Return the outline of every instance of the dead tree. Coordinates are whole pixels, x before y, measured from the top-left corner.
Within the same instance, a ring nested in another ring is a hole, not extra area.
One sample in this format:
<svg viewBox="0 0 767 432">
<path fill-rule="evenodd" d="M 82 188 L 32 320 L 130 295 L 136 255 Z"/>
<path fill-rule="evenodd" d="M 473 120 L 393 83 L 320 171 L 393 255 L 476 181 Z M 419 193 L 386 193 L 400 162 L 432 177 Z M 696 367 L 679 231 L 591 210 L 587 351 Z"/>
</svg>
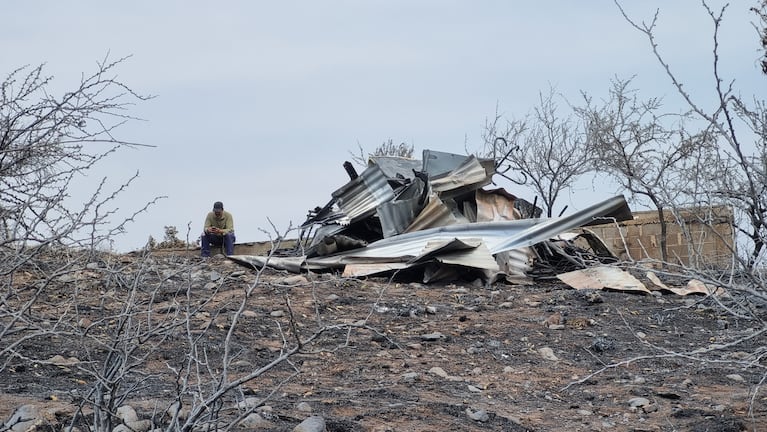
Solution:
<svg viewBox="0 0 767 432">
<path fill-rule="evenodd" d="M 630 193 L 630 198 L 638 202 L 644 196 L 657 211 L 661 230 L 659 245 L 662 262 L 667 263 L 669 259 L 667 248 L 667 223 L 665 211 L 671 207 L 679 190 L 674 184 L 675 178 L 698 149 L 699 142 L 689 136 L 684 127 L 684 115 L 663 113 L 660 99 L 640 100 L 630 86 L 631 80 L 615 79 L 609 91 L 609 97 L 598 106 L 590 95 L 584 95 L 585 105 L 577 110 L 587 124 L 589 139 L 598 158 L 593 159 L 595 169 L 609 175 L 622 187 Z"/>
<path fill-rule="evenodd" d="M 484 155 L 492 157 L 496 160 L 498 173 L 515 184 L 529 186 L 540 198 L 547 216 L 553 216 L 556 205 L 562 193 L 572 187 L 579 177 L 588 171 L 593 153 L 589 147 L 580 119 L 571 115 L 563 115 L 557 103 L 555 89 L 551 88 L 547 94 L 539 93 L 539 103 L 525 120 L 508 120 L 504 126 L 498 125 L 502 118 L 497 112 L 494 120 L 486 122 L 483 138 L 485 145 Z"/>
<path fill-rule="evenodd" d="M 711 84 L 716 95 L 716 103 L 708 108 L 686 90 L 661 52 L 655 36 L 657 13 L 649 23 L 634 21 L 618 6 L 628 22 L 647 38 L 654 55 L 682 99 L 687 105 L 691 117 L 704 124 L 703 129 L 716 140 L 715 154 L 708 156 L 715 164 L 707 177 L 697 176 L 698 181 L 707 183 L 697 189 L 708 191 L 697 196 L 699 200 L 727 204 L 733 206 L 739 214 L 744 216 L 745 221 L 736 224 L 736 229 L 749 241 L 745 252 L 733 249 L 739 264 L 750 276 L 762 279 L 754 270 L 764 260 L 767 238 L 767 106 L 761 94 L 754 92 L 751 101 L 740 96 L 744 90 L 735 88 L 733 79 L 728 82 L 721 75 L 719 51 L 719 35 L 727 5 L 715 12 L 704 2 L 703 6 L 713 23 Z M 755 282 L 763 288 L 766 284 Z"/>
</svg>

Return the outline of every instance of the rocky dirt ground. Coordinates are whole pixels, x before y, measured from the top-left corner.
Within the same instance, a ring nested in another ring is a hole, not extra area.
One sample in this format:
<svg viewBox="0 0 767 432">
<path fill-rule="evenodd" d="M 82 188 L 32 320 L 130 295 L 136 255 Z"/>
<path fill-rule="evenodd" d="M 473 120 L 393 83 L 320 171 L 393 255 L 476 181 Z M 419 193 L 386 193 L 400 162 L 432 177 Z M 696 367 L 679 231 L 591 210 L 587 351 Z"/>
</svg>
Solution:
<svg viewBox="0 0 767 432">
<path fill-rule="evenodd" d="M 467 282 L 428 285 L 379 279 L 355 280 L 327 274 L 294 275 L 272 270 L 256 273 L 219 256 L 209 260 L 159 255 L 145 261 L 135 256 L 112 257 L 113 263 L 93 263 L 48 282 L 29 314 L 60 323 L 59 331 L 25 340 L 13 349 L 0 374 L 0 420 L 8 419 L 18 407 L 28 403 L 49 411 L 46 422 L 39 430 L 59 429 L 94 385 L 85 366 L 108 349 L 91 346 L 72 335 L 109 329 L 126 298 L 119 292 L 140 280 L 136 304 L 152 305 L 153 315 L 171 314 L 177 304 L 198 304 L 199 310 L 178 333 L 200 335 L 211 372 L 225 351 L 224 340 L 230 332 L 232 351 L 238 353 L 228 372 L 231 380 L 264 366 L 294 344 L 295 333 L 307 338 L 320 326 L 336 325 L 287 361 L 246 383 L 220 409 L 227 416 L 246 400 L 258 400 L 261 421 L 247 428 L 289 432 L 310 414 L 323 417 L 328 431 L 767 431 L 765 393 L 756 391 L 764 376 L 765 339 L 762 335 L 733 346 L 726 345 L 756 331 L 759 324 L 726 314 L 709 298 L 657 293 L 653 295 L 604 291 L 577 291 L 556 282 L 516 285 Z M 182 337 L 163 341 L 136 370 L 143 384 L 130 392 L 127 402 L 142 417 L 162 426 L 162 412 L 172 401 L 178 381 L 174 373 L 190 354 Z M 41 284 L 32 270 L 17 276 L 15 284 L 23 292 Z M 234 329 L 232 318 L 248 287 L 255 287 Z M 21 307 L 25 295 L 3 297 L 7 307 Z M 78 308 L 74 314 L 68 299 L 77 297 Z M 64 331 L 64 322 L 71 318 L 73 331 Z M 719 346 L 715 352 L 693 352 Z"/>
</svg>

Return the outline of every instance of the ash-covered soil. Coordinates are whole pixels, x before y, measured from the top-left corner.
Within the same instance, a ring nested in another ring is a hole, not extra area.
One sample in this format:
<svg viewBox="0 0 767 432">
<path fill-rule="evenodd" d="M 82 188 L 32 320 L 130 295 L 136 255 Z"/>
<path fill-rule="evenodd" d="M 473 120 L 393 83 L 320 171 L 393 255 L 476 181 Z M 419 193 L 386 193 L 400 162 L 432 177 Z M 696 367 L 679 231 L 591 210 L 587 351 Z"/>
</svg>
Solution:
<svg viewBox="0 0 767 432">
<path fill-rule="evenodd" d="M 19 292 L 4 297 L 6 310 L 21 310 L 34 292 L 40 293 L 24 319 L 39 326 L 15 327 L 14 337 L 0 343 L 5 351 L 0 379 L 0 420 L 6 420 L 20 405 L 31 404 L 48 409 L 49 423 L 38 428 L 61 429 L 80 406 L 86 418 L 77 423 L 84 428 L 91 412 L 87 405 L 105 357 L 141 340 L 142 346 L 125 358 L 134 367 L 123 374 L 120 390 L 128 393 L 125 403 L 162 428 L 170 405 L 179 397 L 180 377 L 189 377 L 190 388 L 219 380 L 224 372 L 230 381 L 259 370 L 320 328 L 326 329 L 292 356 L 230 392 L 216 408 L 222 417 L 233 418 L 247 402 L 257 400 L 262 423 L 252 429 L 289 431 L 309 415 L 321 415 L 331 431 L 767 431 L 765 396 L 759 389 L 763 374 L 765 338 L 759 335 L 743 343 L 727 345 L 761 329 L 758 322 L 733 317 L 707 298 L 603 291 L 577 291 L 557 282 L 517 285 L 470 282 L 437 284 L 391 282 L 386 279 L 351 280 L 328 274 L 294 275 L 269 269 L 258 273 L 220 257 L 208 260 L 158 255 L 145 259 L 124 255 L 43 281 L 33 269 L 17 275 L 14 285 Z M 137 329 L 150 329 L 159 322 L 182 322 L 157 336 L 146 334 L 120 340 L 124 346 L 96 343 L 110 338 L 130 302 L 136 306 L 130 324 Z M 8 350 L 9 340 L 21 341 Z"/>
</svg>

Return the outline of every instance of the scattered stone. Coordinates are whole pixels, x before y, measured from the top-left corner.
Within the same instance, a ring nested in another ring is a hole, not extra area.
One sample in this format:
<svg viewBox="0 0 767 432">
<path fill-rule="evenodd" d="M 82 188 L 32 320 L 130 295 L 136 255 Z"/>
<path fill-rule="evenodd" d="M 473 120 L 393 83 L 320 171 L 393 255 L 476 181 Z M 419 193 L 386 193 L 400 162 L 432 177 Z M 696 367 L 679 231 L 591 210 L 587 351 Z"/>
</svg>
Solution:
<svg viewBox="0 0 767 432">
<path fill-rule="evenodd" d="M 682 383 L 683 386 L 690 387 L 694 385 L 694 382 L 689 378 L 686 379 L 682 381 Z"/>
<path fill-rule="evenodd" d="M 290 276 L 282 279 L 277 282 L 289 286 L 293 286 L 307 284 L 310 282 L 302 275 L 293 275 L 295 276 Z"/>
<path fill-rule="evenodd" d="M 437 308 L 433 306 L 428 306 L 425 308 L 425 312 L 428 314 L 432 314 L 432 315 L 437 313 Z"/>
<path fill-rule="evenodd" d="M 577 410 L 577 413 L 582 416 L 590 416 L 594 413 L 592 411 L 584 409 L 581 409 Z"/>
<path fill-rule="evenodd" d="M 208 279 L 213 282 L 218 281 L 222 277 L 220 273 L 216 271 L 211 271 L 208 275 Z"/>
<path fill-rule="evenodd" d="M 559 359 L 554 353 L 552 349 L 548 347 L 542 347 L 538 349 L 538 353 L 546 360 L 553 361 L 559 361 Z"/>
<path fill-rule="evenodd" d="M 531 307 L 536 307 L 541 305 L 541 303 L 540 301 L 536 301 L 526 298 L 524 299 L 523 300 L 524 304 Z"/>
<path fill-rule="evenodd" d="M 477 393 L 482 393 L 483 390 L 473 385 L 468 385 L 467 387 L 470 392 Z"/>
<path fill-rule="evenodd" d="M 543 325 L 547 327 L 550 327 L 554 325 L 559 325 L 563 323 L 561 314 L 558 312 L 553 314 L 546 319 L 544 320 Z"/>
<path fill-rule="evenodd" d="M 261 399 L 256 397 L 250 397 L 246 398 L 237 404 L 237 408 L 243 410 L 249 409 L 258 406 L 258 405 L 261 401 Z"/>
<path fill-rule="evenodd" d="M 312 416 L 307 418 L 294 428 L 292 432 L 325 432 L 326 428 L 326 424 L 324 418 L 320 416 Z"/>
<path fill-rule="evenodd" d="M 13 432 L 26 432 L 35 430 L 38 425 L 42 424 L 42 421 L 38 407 L 31 404 L 20 406 L 9 419 L 9 420 L 2 425 L 2 430 L 9 430 Z"/>
<path fill-rule="evenodd" d="M 475 421 L 481 422 L 483 423 L 489 421 L 489 417 L 488 413 L 484 410 L 479 409 L 481 410 L 474 411 L 470 408 L 466 408 L 466 413 L 469 418 Z"/>
<path fill-rule="evenodd" d="M 500 308 L 513 308 L 513 303 L 508 301 L 501 303 L 497 306 Z"/>
<path fill-rule="evenodd" d="M 134 422 L 138 421 L 138 416 L 135 410 L 131 406 L 125 405 L 118 408 L 116 414 L 119 419 L 124 423 Z"/>
<path fill-rule="evenodd" d="M 306 402 L 301 402 L 297 404 L 296 409 L 301 412 L 309 413 L 313 411 L 311 405 Z"/>
<path fill-rule="evenodd" d="M 510 366 L 505 366 L 503 370 L 503 373 L 506 374 L 510 374 L 515 372 L 514 368 Z"/>
<path fill-rule="evenodd" d="M 406 383 L 411 384 L 415 382 L 418 378 L 419 374 L 415 372 L 409 372 L 402 375 L 402 381 Z"/>
<path fill-rule="evenodd" d="M 331 294 L 327 296 L 326 296 L 325 300 L 330 303 L 332 303 L 337 301 L 341 298 L 337 295 L 335 294 Z"/>
<path fill-rule="evenodd" d="M 244 419 L 240 422 L 238 426 L 245 429 L 272 429 L 273 427 L 272 423 L 262 417 L 257 413 L 251 413 Z"/>
<path fill-rule="evenodd" d="M 741 375 L 737 374 L 728 374 L 730 375 L 726 375 L 726 378 L 736 382 L 745 382 L 745 380 Z"/>
<path fill-rule="evenodd" d="M 280 310 L 275 310 L 270 313 L 270 316 L 274 318 L 278 318 L 284 316 L 284 312 Z"/>
<path fill-rule="evenodd" d="M 644 332 L 638 331 L 637 333 L 636 331 L 636 336 L 640 339 L 644 339 L 646 338 L 646 334 Z"/>
<path fill-rule="evenodd" d="M 217 288 L 219 284 L 215 282 L 209 282 L 205 284 L 203 288 L 206 290 L 213 290 Z"/>
<path fill-rule="evenodd" d="M 421 340 L 431 342 L 440 340 L 445 339 L 445 335 L 439 332 L 435 332 L 433 333 L 425 334 L 421 336 Z"/>
<path fill-rule="evenodd" d="M 80 360 L 74 357 L 65 358 L 60 355 L 55 355 L 46 361 L 57 366 L 69 366 L 74 365 L 80 363 Z"/>
<path fill-rule="evenodd" d="M 643 406 L 642 409 L 645 413 L 648 413 L 657 412 L 659 408 L 658 405 L 659 404 L 651 404 L 649 405 Z"/>
<path fill-rule="evenodd" d="M 414 350 L 418 350 L 422 349 L 422 345 L 418 343 L 410 343 L 412 344 L 408 344 L 407 347 Z"/>
<path fill-rule="evenodd" d="M 615 348 L 615 343 L 611 340 L 607 338 L 602 336 L 597 336 L 594 340 L 591 346 L 592 350 L 599 353 L 611 350 Z"/>
<path fill-rule="evenodd" d="M 429 373 L 443 378 L 447 378 L 450 376 L 440 367 L 436 367 L 436 366 L 429 369 Z"/>
<path fill-rule="evenodd" d="M 646 398 L 642 397 L 634 397 L 628 401 L 630 406 L 630 407 L 635 408 L 643 407 L 649 405 L 650 405 L 651 402 Z"/>
<path fill-rule="evenodd" d="M 86 264 L 86 269 L 92 270 L 96 270 L 100 268 L 100 267 L 99 263 L 93 262 Z"/>
</svg>

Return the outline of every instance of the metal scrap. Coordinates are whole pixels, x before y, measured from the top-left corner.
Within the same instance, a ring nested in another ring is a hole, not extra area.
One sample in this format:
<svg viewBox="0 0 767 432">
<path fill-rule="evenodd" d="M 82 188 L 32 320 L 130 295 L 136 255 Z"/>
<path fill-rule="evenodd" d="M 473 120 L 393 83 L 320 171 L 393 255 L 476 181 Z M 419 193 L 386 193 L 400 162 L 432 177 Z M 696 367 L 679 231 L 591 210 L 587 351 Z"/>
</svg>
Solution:
<svg viewBox="0 0 767 432">
<path fill-rule="evenodd" d="M 269 266 L 291 271 L 343 271 L 343 275 L 356 277 L 379 274 L 416 275 L 425 282 L 446 279 L 480 279 L 491 281 L 504 277 L 510 280 L 522 277 L 550 276 L 558 272 L 579 269 L 616 259 L 594 234 L 583 231 L 574 237 L 563 234 L 605 217 L 626 218 L 631 213 L 623 196 L 614 197 L 568 215 L 554 218 L 540 218 L 541 210 L 534 205 L 500 188 L 486 190 L 496 172 L 495 160 L 426 150 L 421 161 L 390 157 L 371 157 L 367 168 L 359 174 L 345 163 L 350 181 L 332 193 L 330 201 L 322 207 L 314 207 L 301 227 L 300 248 L 293 257 L 259 257 L 240 255 L 229 257 L 235 261 L 255 267 Z"/>
</svg>

